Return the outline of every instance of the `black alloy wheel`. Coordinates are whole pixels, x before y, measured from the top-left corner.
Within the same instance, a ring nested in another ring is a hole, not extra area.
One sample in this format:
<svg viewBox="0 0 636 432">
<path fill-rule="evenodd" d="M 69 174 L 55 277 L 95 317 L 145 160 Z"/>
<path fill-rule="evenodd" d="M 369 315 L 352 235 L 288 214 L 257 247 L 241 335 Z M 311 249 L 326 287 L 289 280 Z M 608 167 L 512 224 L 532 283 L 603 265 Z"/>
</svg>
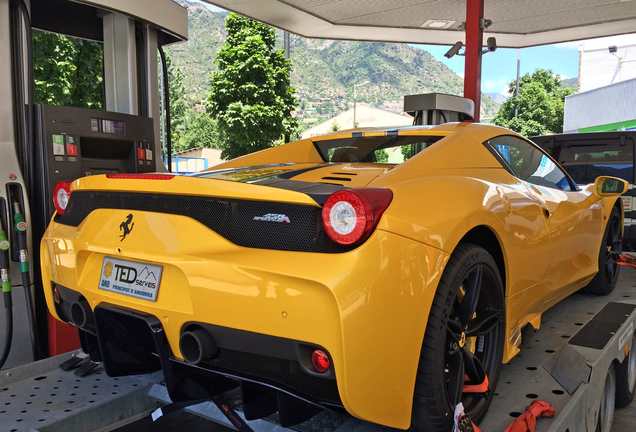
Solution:
<svg viewBox="0 0 636 432">
<path fill-rule="evenodd" d="M 501 367 L 505 334 L 505 316 L 503 284 L 496 264 L 487 251 L 478 246 L 470 244 L 460 244 L 452 255 L 441 279 L 430 313 L 419 364 L 414 399 L 412 426 L 419 431 L 450 431 L 455 407 L 461 402 L 467 415 L 476 423 L 482 420 L 492 400 Z"/>
<path fill-rule="evenodd" d="M 622 220 L 619 208 L 614 207 L 609 217 L 599 253 L 599 270 L 597 274 L 583 290 L 584 292 L 595 295 L 606 295 L 612 292 L 618 280 L 619 272 L 621 266 L 615 262 L 622 253 L 623 233 Z"/>
</svg>

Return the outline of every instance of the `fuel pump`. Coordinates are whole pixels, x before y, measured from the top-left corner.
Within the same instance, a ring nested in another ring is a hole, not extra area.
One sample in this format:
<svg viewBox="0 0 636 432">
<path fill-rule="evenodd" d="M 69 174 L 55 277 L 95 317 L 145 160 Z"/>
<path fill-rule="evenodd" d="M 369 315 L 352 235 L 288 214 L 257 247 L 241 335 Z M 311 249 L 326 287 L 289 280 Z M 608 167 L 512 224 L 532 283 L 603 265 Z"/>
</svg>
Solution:
<svg viewBox="0 0 636 432">
<path fill-rule="evenodd" d="M 13 329 L 13 313 L 12 290 L 10 280 L 10 258 L 9 253 L 10 245 L 5 231 L 6 221 L 5 203 L 4 199 L 0 198 L 0 278 L 2 285 L 6 319 L 4 346 L 3 347 L 0 356 L 0 369 L 3 367 L 7 359 L 12 345 Z"/>
<path fill-rule="evenodd" d="M 8 339 L 4 338 L 7 348 L 12 345 L 11 353 L 0 352 L 0 357 L 7 368 L 78 348 L 77 329 L 50 318 L 46 307 L 45 290 L 40 281 L 39 242 L 53 214 L 52 193 L 56 182 L 92 175 L 120 172 L 150 172 L 167 170 L 161 161 L 161 116 L 157 54 L 160 47 L 187 39 L 187 10 L 170 0 L 137 0 L 133 3 L 108 0 L 0 0 L 0 76 L 8 78 L 0 80 L 0 155 L 0 204 L 3 208 L 0 244 L 0 275 L 6 300 L 14 308 L 6 308 Z M 102 61 L 102 80 L 93 84 L 103 86 L 104 110 L 62 106 L 56 99 L 51 105 L 42 105 L 34 100 L 34 64 L 31 28 L 101 43 Z M 0 320 L 4 321 L 5 310 L 0 307 Z M 0 323 L 0 345 L 3 337 Z"/>
<path fill-rule="evenodd" d="M 13 201 L 14 219 L 14 225 L 15 235 L 18 245 L 18 251 L 20 266 L 20 272 L 23 286 L 25 290 L 25 296 L 27 304 L 27 312 L 29 315 L 29 322 L 32 352 L 35 359 L 40 358 L 38 346 L 37 329 L 34 312 L 34 300 L 30 294 L 30 289 L 31 285 L 27 241 L 27 232 L 28 226 L 24 218 L 19 202 Z"/>
</svg>

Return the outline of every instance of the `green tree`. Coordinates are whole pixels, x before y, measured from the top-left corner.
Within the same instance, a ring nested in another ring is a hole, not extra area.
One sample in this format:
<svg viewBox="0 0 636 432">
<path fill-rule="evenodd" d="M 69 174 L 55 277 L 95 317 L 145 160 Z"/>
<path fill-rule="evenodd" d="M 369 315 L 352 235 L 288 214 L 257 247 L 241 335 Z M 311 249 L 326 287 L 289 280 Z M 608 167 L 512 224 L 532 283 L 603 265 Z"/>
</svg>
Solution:
<svg viewBox="0 0 636 432">
<path fill-rule="evenodd" d="M 387 163 L 389 158 L 389 155 L 386 149 L 375 150 L 376 161 L 382 163 Z"/>
<path fill-rule="evenodd" d="M 413 146 L 411 145 L 404 145 L 406 146 L 402 146 L 401 145 L 400 150 L 402 154 L 404 162 L 405 161 L 409 159 L 413 156 L 414 152 L 413 151 Z"/>
<path fill-rule="evenodd" d="M 216 122 L 207 112 L 197 114 L 194 118 L 189 119 L 185 126 L 185 131 L 181 136 L 177 146 L 173 145 L 173 152 L 177 152 L 199 147 L 214 148 L 220 148 L 220 140 Z"/>
<path fill-rule="evenodd" d="M 514 95 L 506 100 L 493 120 L 493 124 L 509 128 L 525 136 L 543 135 L 550 132 L 561 133 L 563 128 L 564 100 L 566 96 L 572 94 L 572 88 L 562 86 L 560 74 L 554 75 L 551 70 L 537 69 L 532 75 L 528 74 L 521 77 L 519 81 L 519 97 L 514 96 L 516 87 L 516 79 L 509 84 L 509 92 Z M 518 103 L 518 117 L 515 119 L 515 107 Z"/>
<path fill-rule="evenodd" d="M 291 62 L 285 59 L 282 50 L 275 51 L 276 36 L 274 28 L 233 13 L 228 16 L 225 21 L 227 33 L 226 43 L 218 52 L 216 62 L 219 69 L 211 76 L 211 87 L 208 99 L 208 110 L 217 120 L 221 138 L 224 142 L 223 158 L 232 158 L 267 148 L 285 134 L 293 134 L 297 126 L 297 119 L 290 115 L 297 105 L 294 95 L 295 90 L 290 84 Z"/>
<path fill-rule="evenodd" d="M 103 48 L 100 43 L 86 40 L 73 38 L 57 34 L 34 30 L 33 35 L 34 65 L 34 99 L 36 103 L 98 109 L 104 109 L 104 96 L 102 70 L 103 60 Z"/>
<path fill-rule="evenodd" d="M 172 141 L 172 146 L 173 152 L 183 150 L 190 147 L 184 148 L 185 144 L 181 142 L 186 131 L 186 124 L 191 114 L 185 101 L 185 90 L 183 80 L 183 75 L 180 68 L 173 64 L 170 54 L 167 52 L 165 53 L 170 97 L 170 125 Z"/>
<path fill-rule="evenodd" d="M 331 101 L 323 101 L 318 104 L 317 105 L 316 110 L 318 114 L 330 114 L 336 111 L 333 102 Z"/>
</svg>

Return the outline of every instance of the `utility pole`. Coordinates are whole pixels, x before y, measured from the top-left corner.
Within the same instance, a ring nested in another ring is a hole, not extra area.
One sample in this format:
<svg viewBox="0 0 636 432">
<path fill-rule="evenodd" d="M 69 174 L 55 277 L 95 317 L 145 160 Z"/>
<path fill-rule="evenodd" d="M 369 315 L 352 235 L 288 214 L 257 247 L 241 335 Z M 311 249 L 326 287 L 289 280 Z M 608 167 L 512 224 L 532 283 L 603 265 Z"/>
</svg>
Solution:
<svg viewBox="0 0 636 432">
<path fill-rule="evenodd" d="M 290 34 L 288 31 L 284 31 L 283 34 L 284 39 L 284 43 L 285 59 L 290 59 Z M 284 142 L 289 144 L 290 140 L 290 136 L 287 132 L 284 137 Z"/>
<path fill-rule="evenodd" d="M 353 128 L 356 128 L 356 107 L 357 91 L 357 87 L 360 86 L 370 83 L 369 81 L 367 81 L 357 84 L 354 85 L 354 103 L 353 122 Z"/>
<path fill-rule="evenodd" d="M 520 50 L 518 47 L 517 73 L 516 78 L 515 105 L 515 118 L 518 118 L 518 105 L 519 89 L 520 69 Z"/>
</svg>

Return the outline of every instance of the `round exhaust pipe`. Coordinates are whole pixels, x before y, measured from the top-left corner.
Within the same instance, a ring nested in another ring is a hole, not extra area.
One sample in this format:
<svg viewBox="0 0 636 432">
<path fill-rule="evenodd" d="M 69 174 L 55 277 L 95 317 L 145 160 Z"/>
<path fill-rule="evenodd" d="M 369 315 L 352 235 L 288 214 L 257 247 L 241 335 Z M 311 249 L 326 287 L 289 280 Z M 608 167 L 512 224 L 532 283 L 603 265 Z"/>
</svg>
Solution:
<svg viewBox="0 0 636 432">
<path fill-rule="evenodd" d="M 183 332 L 180 338 L 179 347 L 182 355 L 186 363 L 197 364 L 206 359 L 214 356 L 218 353 L 218 348 L 211 335 L 204 328 L 197 328 L 193 330 Z"/>
<path fill-rule="evenodd" d="M 72 303 L 70 309 L 70 320 L 72 324 L 79 328 L 83 328 L 90 325 L 91 327 L 93 324 L 93 314 L 89 304 L 86 299 L 82 298 L 77 301 Z"/>
</svg>

